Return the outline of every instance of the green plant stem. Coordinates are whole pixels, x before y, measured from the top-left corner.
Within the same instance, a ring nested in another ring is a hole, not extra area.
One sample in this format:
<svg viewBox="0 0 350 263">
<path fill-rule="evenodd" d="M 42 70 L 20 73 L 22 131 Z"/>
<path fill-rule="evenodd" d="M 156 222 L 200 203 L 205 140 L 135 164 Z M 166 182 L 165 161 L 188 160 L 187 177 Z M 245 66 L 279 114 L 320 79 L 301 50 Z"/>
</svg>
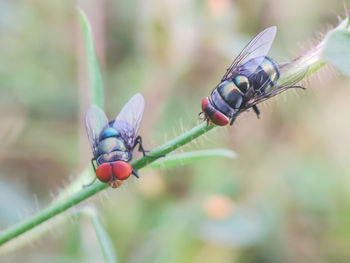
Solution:
<svg viewBox="0 0 350 263">
<path fill-rule="evenodd" d="M 203 134 L 209 131 L 215 127 L 216 126 L 211 124 L 207 127 L 206 123 L 202 123 L 183 134 L 158 147 L 148 154 L 148 155 L 153 156 L 160 156 L 165 155 L 186 144 L 190 142 L 198 137 Z M 140 169 L 149 163 L 150 163 L 156 160 L 158 158 L 153 158 L 146 157 L 135 160 L 133 163 L 132 161 L 132 165 L 136 170 Z"/>
<path fill-rule="evenodd" d="M 0 235 L 0 245 L 1 245 L 27 231 L 47 220 L 65 211 L 71 207 L 85 200 L 100 191 L 108 187 L 109 185 L 97 182 L 88 187 L 82 188 L 82 190 L 70 196 L 63 200 L 54 203 L 32 216 L 2 231 Z M 176 149 L 190 142 L 196 138 L 214 128 L 214 125 L 207 126 L 206 123 L 202 123 L 189 131 L 173 139 L 149 153 L 152 156 L 161 156 L 167 154 Z M 137 171 L 158 158 L 143 157 L 132 162 L 131 164 Z"/>
<path fill-rule="evenodd" d="M 175 166 L 184 165 L 191 163 L 193 163 L 197 161 L 212 160 L 216 158 L 236 158 L 236 153 L 232 151 L 226 149 L 222 149 L 218 148 L 219 149 L 211 149 L 192 151 L 186 152 L 167 155 L 166 157 L 159 159 L 148 166 L 149 167 L 155 169 L 167 168 Z"/>
<path fill-rule="evenodd" d="M 91 196 L 107 187 L 101 183 L 99 184 L 95 184 L 91 187 L 84 188 L 80 191 L 63 201 L 55 203 L 42 210 L 36 214 L 8 228 L 1 232 L 0 239 L 0 245 L 1 245 L 19 235 L 29 230 L 43 222 L 51 218 L 56 215 L 61 213 L 69 208 Z"/>
</svg>

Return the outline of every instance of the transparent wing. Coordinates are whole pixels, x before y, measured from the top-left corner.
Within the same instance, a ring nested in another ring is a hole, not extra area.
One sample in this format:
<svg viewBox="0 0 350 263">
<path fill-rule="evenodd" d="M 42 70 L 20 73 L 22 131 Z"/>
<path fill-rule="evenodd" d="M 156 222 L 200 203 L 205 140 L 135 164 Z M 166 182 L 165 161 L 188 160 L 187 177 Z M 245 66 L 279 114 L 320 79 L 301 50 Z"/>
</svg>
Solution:
<svg viewBox="0 0 350 263">
<path fill-rule="evenodd" d="M 261 32 L 251 40 L 236 58 L 228 69 L 224 76 L 223 75 L 222 81 L 226 80 L 232 77 L 232 75 L 239 65 L 241 65 L 250 60 L 255 58 L 254 65 L 251 65 L 256 68 L 250 70 L 254 71 L 258 66 L 259 66 L 270 49 L 276 34 L 276 25 L 271 27 L 267 28 Z"/>
<path fill-rule="evenodd" d="M 247 109 L 248 108 L 259 103 L 277 95 L 282 92 L 291 88 L 299 88 L 304 89 L 303 87 L 298 85 L 299 82 L 306 77 L 309 69 L 308 67 L 302 67 L 304 68 L 296 67 L 291 63 L 286 66 L 285 65 L 281 71 L 280 70 L 281 77 L 270 91 L 267 93 L 256 94 L 252 96 L 252 98 L 248 101 L 247 105 Z"/>
<path fill-rule="evenodd" d="M 143 96 L 138 93 L 132 97 L 122 109 L 118 116 L 117 116 L 113 125 L 114 128 L 121 132 L 122 137 L 129 147 L 133 147 L 135 138 L 142 118 L 144 110 L 145 104 Z"/>
<path fill-rule="evenodd" d="M 280 72 L 281 76 L 279 80 L 277 81 L 276 85 L 279 86 L 292 86 L 296 84 L 303 79 L 308 76 L 309 67 L 303 65 L 299 66 L 295 63 L 291 62 L 280 67 Z"/>
<path fill-rule="evenodd" d="M 104 112 L 99 107 L 95 105 L 91 105 L 87 111 L 85 118 L 85 124 L 88 137 L 93 154 L 95 155 L 97 151 L 97 146 L 99 138 L 100 133 L 107 124 L 108 126 L 108 120 Z"/>
</svg>

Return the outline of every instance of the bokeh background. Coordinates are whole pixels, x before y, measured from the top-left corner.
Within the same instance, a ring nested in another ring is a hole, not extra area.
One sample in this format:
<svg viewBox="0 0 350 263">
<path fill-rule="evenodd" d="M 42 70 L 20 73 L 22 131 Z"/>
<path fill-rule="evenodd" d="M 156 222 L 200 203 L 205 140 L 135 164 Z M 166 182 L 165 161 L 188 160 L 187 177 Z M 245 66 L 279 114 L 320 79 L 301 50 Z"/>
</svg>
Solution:
<svg viewBox="0 0 350 263">
<path fill-rule="evenodd" d="M 343 1 L 319 0 L 220 0 L 80 1 L 45 1 L 41 0 L 19 1 L 1 0 L 0 5 L 0 205 L 0 225 L 2 229 L 43 208 L 73 179 L 88 165 L 91 155 L 83 124 L 84 113 L 89 104 L 85 56 L 75 7 L 79 5 L 87 14 L 91 22 L 104 78 L 106 113 L 112 120 L 133 93 L 141 92 L 146 98 L 146 109 L 140 131 L 147 149 L 154 147 L 200 123 L 198 116 L 201 100 L 210 93 L 236 55 L 253 36 L 268 26 L 277 25 L 278 33 L 270 54 L 280 63 L 303 53 L 344 16 Z M 109 189 L 89 200 L 89 204 L 96 207 L 111 238 L 120 262 L 348 262 L 350 255 L 350 164 L 349 79 L 340 75 L 329 66 L 306 82 L 307 91 L 289 91 L 261 105 L 261 119 L 257 120 L 251 111 L 240 116 L 234 126 L 215 129 L 179 151 L 228 147 L 239 155 L 236 159 L 216 159 L 164 170 L 142 169 L 140 181 L 132 178 L 118 190 Z M 104 262 L 93 228 L 88 220 L 76 221 L 72 219 L 54 228 L 31 245 L 3 257 L 0 262 Z"/>
</svg>

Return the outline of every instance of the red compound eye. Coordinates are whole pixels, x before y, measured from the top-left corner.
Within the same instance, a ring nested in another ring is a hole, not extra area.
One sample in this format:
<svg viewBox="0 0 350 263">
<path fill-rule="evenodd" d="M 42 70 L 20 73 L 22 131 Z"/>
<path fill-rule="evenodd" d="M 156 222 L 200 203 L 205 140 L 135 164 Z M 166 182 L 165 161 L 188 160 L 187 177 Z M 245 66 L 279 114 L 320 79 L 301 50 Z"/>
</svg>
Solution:
<svg viewBox="0 0 350 263">
<path fill-rule="evenodd" d="M 128 178 L 131 174 L 132 172 L 132 168 L 130 164 L 126 162 L 122 161 L 117 161 L 112 163 L 113 169 L 113 173 L 116 178 L 120 180 L 124 180 Z"/>
<path fill-rule="evenodd" d="M 206 108 L 209 102 L 209 100 L 207 97 L 203 99 L 202 102 L 201 106 L 203 111 L 205 111 Z"/>
<path fill-rule="evenodd" d="M 225 116 L 225 115 L 218 111 L 216 111 L 211 120 L 213 123 L 219 126 L 224 126 L 228 124 L 229 120 L 230 119 Z"/>
<path fill-rule="evenodd" d="M 102 182 L 106 182 L 105 183 L 111 180 L 112 176 L 112 167 L 110 163 L 102 163 L 96 170 L 96 175 L 98 179 Z"/>
</svg>

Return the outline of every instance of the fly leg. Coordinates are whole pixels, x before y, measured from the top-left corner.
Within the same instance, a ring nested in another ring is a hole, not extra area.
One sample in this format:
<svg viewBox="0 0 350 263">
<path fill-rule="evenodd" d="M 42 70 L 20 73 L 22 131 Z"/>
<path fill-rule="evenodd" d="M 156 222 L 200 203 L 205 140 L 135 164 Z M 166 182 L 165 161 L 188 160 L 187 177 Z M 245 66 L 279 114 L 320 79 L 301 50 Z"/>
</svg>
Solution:
<svg viewBox="0 0 350 263">
<path fill-rule="evenodd" d="M 203 111 L 198 114 L 200 120 L 206 121 L 207 122 L 207 126 L 209 126 L 210 122 L 210 120 L 204 112 Z M 204 113 L 204 117 L 202 116 Z"/>
<path fill-rule="evenodd" d="M 133 149 L 138 145 L 139 145 L 138 150 L 140 152 L 142 152 L 143 156 L 146 157 L 154 157 L 152 156 L 148 156 L 146 153 L 150 152 L 149 151 L 144 149 L 143 146 L 142 142 L 142 138 L 141 136 L 137 136 L 134 143 Z"/>
<path fill-rule="evenodd" d="M 147 153 L 151 151 L 149 151 L 144 149 L 143 146 L 142 142 L 142 138 L 141 136 L 137 136 L 134 143 L 133 150 L 138 144 L 138 151 L 142 153 L 144 157 L 154 158 L 156 159 L 162 157 L 166 156 L 165 155 L 155 156 L 148 155 Z M 139 178 L 138 172 L 133 168 L 132 169 L 132 173 L 135 177 Z"/>
<path fill-rule="evenodd" d="M 280 93 L 288 89 L 292 88 L 306 90 L 306 88 L 298 85 L 293 85 L 289 86 L 285 86 L 279 87 L 272 93 L 271 94 L 269 97 L 272 97 L 279 94 Z"/>
<path fill-rule="evenodd" d="M 87 187 L 91 185 L 95 182 L 97 177 L 95 177 L 91 182 L 82 186 L 83 188 Z"/>
<path fill-rule="evenodd" d="M 97 177 L 95 175 L 95 177 L 91 182 L 87 184 L 82 186 L 84 188 L 89 186 L 93 184 L 95 181 Z M 96 161 L 96 160 L 94 157 L 92 160 L 91 158 L 91 163 L 96 174 L 96 167 L 94 161 Z"/>
<path fill-rule="evenodd" d="M 257 116 L 258 120 L 260 117 L 260 111 L 256 105 L 253 105 L 252 107 Z"/>
<path fill-rule="evenodd" d="M 138 172 L 133 168 L 132 169 L 132 173 L 135 177 L 139 178 Z"/>
<path fill-rule="evenodd" d="M 143 146 L 142 142 L 142 138 L 141 136 L 137 136 L 135 140 L 135 142 L 133 148 L 133 149 L 138 145 L 139 145 L 138 150 L 140 152 L 142 152 L 143 156 L 145 157 L 154 158 L 158 158 L 163 157 L 166 155 L 154 156 L 148 155 L 147 153 L 151 151 L 149 151 L 144 149 Z"/>
<path fill-rule="evenodd" d="M 237 115 L 233 115 L 235 116 L 231 117 L 230 125 L 231 127 L 236 119 Z"/>
<path fill-rule="evenodd" d="M 96 160 L 94 157 L 92 160 L 91 158 L 91 163 L 96 174 L 96 169 L 94 161 L 96 161 Z"/>
</svg>

